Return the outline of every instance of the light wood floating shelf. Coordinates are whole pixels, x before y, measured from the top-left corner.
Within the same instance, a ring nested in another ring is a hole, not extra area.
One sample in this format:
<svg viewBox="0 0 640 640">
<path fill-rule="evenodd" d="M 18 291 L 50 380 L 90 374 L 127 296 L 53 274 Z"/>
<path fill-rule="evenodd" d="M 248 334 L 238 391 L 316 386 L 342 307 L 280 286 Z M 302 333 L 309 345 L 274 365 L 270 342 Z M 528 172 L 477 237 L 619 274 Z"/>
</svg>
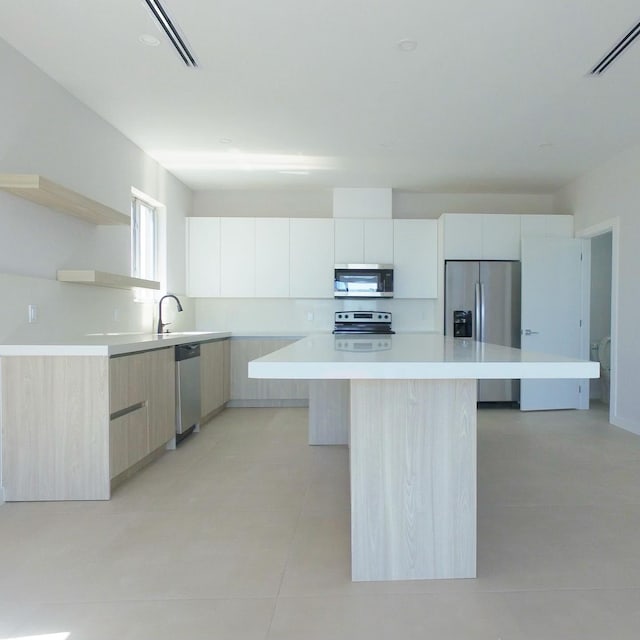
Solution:
<svg viewBox="0 0 640 640">
<path fill-rule="evenodd" d="M 73 283 L 124 289 L 135 288 L 141 288 L 159 290 L 161 286 L 159 282 L 93 270 L 57 270 L 57 280 L 62 282 Z"/>
<path fill-rule="evenodd" d="M 36 174 L 0 174 L 0 188 L 13 194 L 69 215 L 75 216 L 97 225 L 130 225 L 130 217 L 122 213 Z"/>
</svg>

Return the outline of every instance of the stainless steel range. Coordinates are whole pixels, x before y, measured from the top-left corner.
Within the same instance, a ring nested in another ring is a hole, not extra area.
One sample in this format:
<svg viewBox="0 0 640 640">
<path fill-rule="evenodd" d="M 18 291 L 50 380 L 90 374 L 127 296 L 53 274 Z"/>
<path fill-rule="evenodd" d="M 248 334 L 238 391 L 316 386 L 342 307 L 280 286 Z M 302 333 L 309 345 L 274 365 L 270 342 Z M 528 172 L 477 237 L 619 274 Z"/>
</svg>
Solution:
<svg viewBox="0 0 640 640">
<path fill-rule="evenodd" d="M 381 334 L 386 335 L 396 333 L 391 329 L 392 321 L 392 314 L 388 312 L 376 311 L 340 311 L 335 313 L 334 334 Z"/>
</svg>

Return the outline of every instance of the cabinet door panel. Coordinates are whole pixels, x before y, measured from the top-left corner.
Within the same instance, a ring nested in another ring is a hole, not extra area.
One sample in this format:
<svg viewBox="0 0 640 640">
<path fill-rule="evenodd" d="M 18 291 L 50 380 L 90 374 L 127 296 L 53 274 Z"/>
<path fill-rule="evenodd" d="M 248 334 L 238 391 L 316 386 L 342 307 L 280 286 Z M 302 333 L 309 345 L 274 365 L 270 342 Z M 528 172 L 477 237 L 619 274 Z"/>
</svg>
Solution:
<svg viewBox="0 0 640 640">
<path fill-rule="evenodd" d="M 220 296 L 221 279 L 220 274 L 221 249 L 220 218 L 193 217 L 187 219 L 187 295 L 191 297 L 215 297 Z"/>
<path fill-rule="evenodd" d="M 148 423 L 147 407 L 143 406 L 136 410 L 112 420 L 109 427 L 109 456 L 110 478 L 115 477 L 146 456 L 149 451 L 147 421 Z"/>
<path fill-rule="evenodd" d="M 308 382 L 303 380 L 276 380 L 248 378 L 248 362 L 291 344 L 294 340 L 280 339 L 233 339 L 231 343 L 231 400 L 275 400 L 308 399 Z"/>
<path fill-rule="evenodd" d="M 394 257 L 393 246 L 393 220 L 389 219 L 368 219 L 364 221 L 364 262 L 376 264 L 393 264 Z"/>
<path fill-rule="evenodd" d="M 365 261 L 364 254 L 364 221 L 360 219 L 334 219 L 334 241 L 335 263 L 339 264 L 356 263 L 362 263 Z"/>
<path fill-rule="evenodd" d="M 272 218 L 266 219 L 257 218 L 256 222 L 256 254 L 255 258 L 256 292 L 256 297 L 285 298 L 289 296 L 290 265 L 289 246 L 289 218 Z"/>
<path fill-rule="evenodd" d="M 482 259 L 482 216 L 477 214 L 443 214 L 441 220 L 444 225 L 444 259 L 468 259 L 477 260 Z"/>
<path fill-rule="evenodd" d="M 394 297 L 399 298 L 437 298 L 438 264 L 437 220 L 394 220 Z"/>
<path fill-rule="evenodd" d="M 290 297 L 299 298 L 333 298 L 334 240 L 334 228 L 332 219 L 290 219 L 290 250 L 291 262 Z"/>
<path fill-rule="evenodd" d="M 521 228 L 519 215 L 482 214 L 482 258 L 486 260 L 520 260 L 520 246 Z"/>
<path fill-rule="evenodd" d="M 144 401 L 147 399 L 147 390 L 149 369 L 146 360 L 146 354 L 132 354 L 109 359 L 110 385 L 110 412 L 113 413 Z"/>
<path fill-rule="evenodd" d="M 165 348 L 152 351 L 146 354 L 149 371 L 148 409 L 149 421 L 149 452 L 153 451 L 173 438 L 175 434 L 175 360 L 173 348 Z"/>
<path fill-rule="evenodd" d="M 221 275 L 220 296 L 225 297 L 255 297 L 255 255 L 256 241 L 255 218 L 221 218 L 220 223 L 221 253 Z"/>
<path fill-rule="evenodd" d="M 201 344 L 201 417 L 206 416 L 224 404 L 224 346 L 223 341 L 218 341 L 214 342 Z"/>
<path fill-rule="evenodd" d="M 574 235 L 574 224 L 572 215 L 553 215 L 549 214 L 539 215 L 530 214 L 521 216 L 521 227 L 522 237 L 539 236 L 566 237 L 571 239 Z"/>
</svg>

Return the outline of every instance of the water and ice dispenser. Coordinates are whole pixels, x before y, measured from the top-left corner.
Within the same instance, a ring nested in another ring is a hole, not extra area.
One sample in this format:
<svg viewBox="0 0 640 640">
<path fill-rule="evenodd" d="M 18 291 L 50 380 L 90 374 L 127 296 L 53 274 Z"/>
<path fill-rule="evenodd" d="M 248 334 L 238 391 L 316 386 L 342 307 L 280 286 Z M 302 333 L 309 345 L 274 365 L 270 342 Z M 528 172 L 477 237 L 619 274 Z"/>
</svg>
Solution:
<svg viewBox="0 0 640 640">
<path fill-rule="evenodd" d="M 453 310 L 453 333 L 454 337 L 458 337 L 471 338 L 473 333 L 472 318 L 472 312 L 469 310 Z"/>
</svg>

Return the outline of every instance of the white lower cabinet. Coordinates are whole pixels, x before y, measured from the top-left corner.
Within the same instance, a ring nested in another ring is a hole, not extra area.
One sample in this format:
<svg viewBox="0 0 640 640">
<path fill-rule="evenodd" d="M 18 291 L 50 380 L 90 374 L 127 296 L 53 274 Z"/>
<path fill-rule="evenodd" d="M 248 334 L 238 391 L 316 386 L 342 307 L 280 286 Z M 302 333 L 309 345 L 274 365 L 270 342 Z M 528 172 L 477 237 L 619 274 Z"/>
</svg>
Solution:
<svg viewBox="0 0 640 640">
<path fill-rule="evenodd" d="M 397 219 L 393 221 L 394 239 L 394 298 L 437 298 L 438 291 L 438 222 L 434 220 Z"/>
</svg>

